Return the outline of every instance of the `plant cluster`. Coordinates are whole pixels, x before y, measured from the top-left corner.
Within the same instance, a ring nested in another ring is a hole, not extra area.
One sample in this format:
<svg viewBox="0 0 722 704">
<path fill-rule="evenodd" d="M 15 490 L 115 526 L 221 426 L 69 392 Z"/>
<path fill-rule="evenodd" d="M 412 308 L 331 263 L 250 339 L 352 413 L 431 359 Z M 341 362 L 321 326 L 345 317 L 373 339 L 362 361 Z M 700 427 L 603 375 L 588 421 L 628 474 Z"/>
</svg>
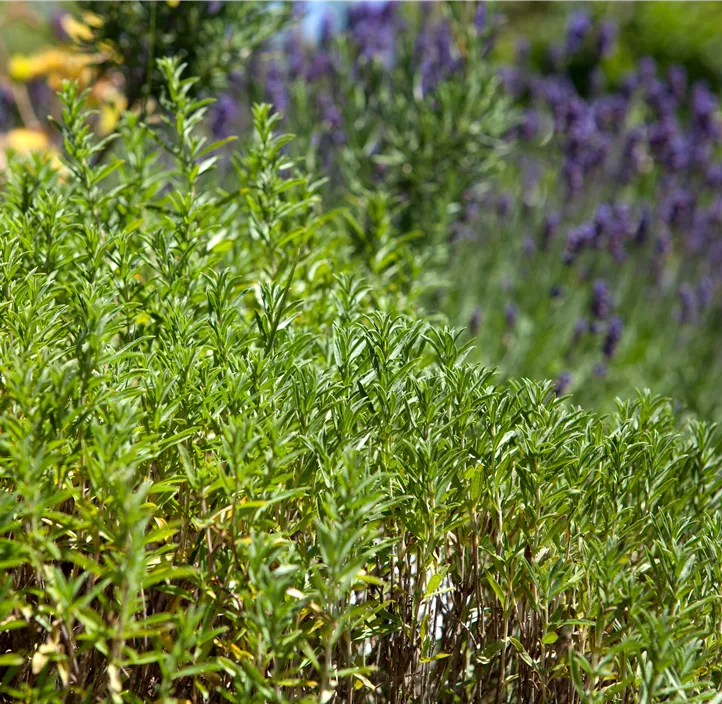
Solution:
<svg viewBox="0 0 722 704">
<path fill-rule="evenodd" d="M 261 47 L 253 56 L 250 69 L 220 100 L 212 125 L 217 136 L 241 129 L 247 122 L 247 97 L 268 102 L 285 117 L 285 125 L 297 135 L 295 154 L 309 167 L 329 173 L 333 187 L 324 194 L 334 203 L 348 204 L 349 194 L 361 200 L 353 211 L 362 213 L 374 194 L 385 193 L 393 207 L 392 223 L 399 237 L 415 236 L 428 247 L 443 241 L 456 218 L 463 193 L 494 170 L 504 149 L 504 138 L 511 125 L 509 100 L 502 94 L 500 81 L 488 59 L 494 27 L 487 19 L 484 3 L 410 4 L 403 12 L 399 3 L 357 4 L 349 9 L 347 26 L 340 32 L 334 30 L 329 16 L 324 19 L 318 44 L 306 45 L 299 30 L 291 31 L 271 45 Z"/>
<path fill-rule="evenodd" d="M 345 29 L 335 33 L 325 24 L 318 46 L 306 47 L 296 33 L 262 51 L 253 59 L 255 70 L 221 99 L 213 127 L 220 134 L 243 121 L 243 94 L 264 97 L 286 116 L 286 125 L 299 135 L 297 156 L 333 175 L 328 200 L 348 205 L 358 219 L 379 206 L 369 193 L 385 193 L 392 240 L 419 239 L 429 267 L 448 283 L 425 299 L 428 309 L 445 313 L 455 325 L 465 325 L 477 340 L 477 359 L 499 366 L 505 377 L 554 378 L 561 393 L 571 391 L 577 401 L 611 411 L 617 396 L 636 386 L 653 388 L 676 398 L 697 414 L 718 416 L 722 362 L 717 349 L 722 307 L 719 280 L 722 239 L 719 190 L 721 180 L 719 104 L 716 97 L 702 81 L 690 85 L 680 65 L 660 71 L 649 57 L 623 77 L 616 91 L 606 85 L 604 67 L 615 57 L 617 30 L 613 22 L 579 11 L 570 15 L 563 42 L 551 46 L 540 73 L 531 62 L 529 41 L 519 41 L 516 64 L 496 67 L 490 59 L 494 42 L 503 34 L 499 19 L 482 4 L 412 5 L 386 4 L 353 6 Z"/>
<path fill-rule="evenodd" d="M 673 65 L 662 75 L 649 57 L 625 78 L 619 91 L 605 92 L 599 68 L 591 72 L 589 85 L 576 86 L 561 69 L 543 76 L 530 70 L 523 50 L 516 65 L 502 69 L 507 89 L 525 108 L 516 132 L 519 144 L 503 178 L 468 191 L 464 215 L 455 232 L 453 279 L 465 283 L 451 288 L 447 309 L 456 320 L 466 320 L 487 358 L 499 363 L 506 373 L 558 378 L 561 389 L 570 388 L 581 401 L 603 405 L 632 385 L 647 386 L 671 394 L 702 415 L 720 414 L 717 385 L 722 376 L 722 362 L 717 347 L 722 311 L 719 270 L 722 262 L 722 166 L 720 146 L 722 134 L 718 100 L 703 83 L 688 84 L 685 70 Z M 612 32 L 608 23 L 595 27 L 588 16 L 579 12 L 569 20 L 564 54 L 572 57 L 576 51 L 595 52 L 599 60 L 613 51 Z"/>
<path fill-rule="evenodd" d="M 254 108 L 255 136 L 247 151 L 234 157 L 234 180 L 221 190 L 211 177 L 221 143 L 208 144 L 201 132 L 208 101 L 196 99 L 177 59 L 158 63 L 166 82 L 161 123 L 150 125 L 128 112 L 110 137 L 124 159 L 97 163 L 108 142 L 95 140 L 77 87 L 66 82 L 62 94 L 63 170 L 39 158 L 12 160 L 0 213 L 0 693 L 5 700 L 32 702 L 539 702 L 722 702 L 722 643 L 720 631 L 721 459 L 713 428 L 700 423 L 681 426 L 669 403 L 642 393 L 608 420 L 566 406 L 547 385 L 527 381 L 496 387 L 488 370 L 468 362 L 453 330 L 428 325 L 413 314 L 413 285 L 398 285 L 406 266 L 362 267 L 319 196 L 320 184 L 293 164 L 268 105 Z"/>
</svg>

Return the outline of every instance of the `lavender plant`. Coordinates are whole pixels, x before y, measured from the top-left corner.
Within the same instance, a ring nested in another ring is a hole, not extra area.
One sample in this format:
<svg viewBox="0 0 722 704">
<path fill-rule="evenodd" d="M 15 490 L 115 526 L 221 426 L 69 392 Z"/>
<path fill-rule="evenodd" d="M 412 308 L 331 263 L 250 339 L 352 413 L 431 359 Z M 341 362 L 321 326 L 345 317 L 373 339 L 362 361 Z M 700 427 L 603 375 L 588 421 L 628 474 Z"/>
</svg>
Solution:
<svg viewBox="0 0 722 704">
<path fill-rule="evenodd" d="M 254 107 L 255 140 L 234 159 L 236 182 L 221 190 L 211 176 L 221 143 L 208 144 L 203 134 L 208 101 L 198 101 L 177 59 L 158 63 L 165 82 L 162 123 L 147 124 L 129 112 L 111 137 L 122 160 L 96 163 L 105 146 L 89 130 L 83 95 L 69 82 L 62 91 L 63 167 L 14 157 L 0 208 L 0 689 L 3 700 L 27 702 L 515 702 L 720 702 L 720 467 L 719 441 L 712 426 L 680 423 L 670 403 L 643 392 L 606 420 L 561 403 L 549 382 L 494 385 L 491 372 L 467 361 L 456 332 L 420 321 L 397 279 L 404 270 L 363 268 L 319 196 L 320 184 L 285 154 L 289 142 L 267 104 Z"/>
<path fill-rule="evenodd" d="M 722 375 L 722 361 L 717 351 L 721 306 L 719 273 L 722 251 L 718 171 L 722 130 L 717 99 L 703 82 L 688 85 L 683 68 L 674 65 L 662 74 L 651 59 L 643 60 L 636 71 L 627 76 L 618 92 L 601 92 L 593 85 L 578 87 L 563 73 L 534 74 L 522 56 L 519 64 L 504 70 L 507 89 L 528 106 L 516 133 L 520 142 L 504 179 L 468 192 L 465 216 L 455 232 L 453 280 L 464 283 L 451 288 L 448 309 L 456 320 L 472 321 L 483 358 L 498 363 L 506 373 L 555 378 L 567 373 L 565 387 L 586 403 L 604 404 L 636 383 L 670 393 L 702 415 L 720 413 L 717 387 Z M 572 62 L 576 51 L 596 52 L 598 61 L 611 51 L 606 24 L 594 27 L 587 16 L 578 14 L 571 17 L 565 49 Z M 512 321 L 504 310 L 511 304 L 517 312 Z"/>
<path fill-rule="evenodd" d="M 455 218 L 463 193 L 496 166 L 504 146 L 502 138 L 511 125 L 509 100 L 500 91 L 500 82 L 486 58 L 493 28 L 486 25 L 485 5 L 476 3 L 437 5 L 390 3 L 358 3 L 349 9 L 347 26 L 343 32 L 334 32 L 328 17 L 317 45 L 307 46 L 298 30 L 256 53 L 245 81 L 237 83 L 236 111 L 219 111 L 219 132 L 228 123 L 243 124 L 243 94 L 269 101 L 284 117 L 286 126 L 299 136 L 295 152 L 309 167 L 329 174 L 332 186 L 325 194 L 330 201 L 346 205 L 349 192 L 357 201 L 357 214 L 381 192 L 398 207 L 393 211 L 393 226 L 402 237 L 413 233 L 432 246 L 443 240 Z"/>
</svg>

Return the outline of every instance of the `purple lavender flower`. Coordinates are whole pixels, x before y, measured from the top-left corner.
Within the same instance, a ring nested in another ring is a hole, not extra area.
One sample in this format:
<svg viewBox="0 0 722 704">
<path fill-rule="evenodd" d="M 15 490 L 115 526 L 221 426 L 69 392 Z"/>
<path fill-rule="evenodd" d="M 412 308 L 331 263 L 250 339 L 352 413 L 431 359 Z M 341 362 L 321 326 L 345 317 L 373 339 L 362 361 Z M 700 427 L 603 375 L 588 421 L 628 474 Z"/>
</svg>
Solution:
<svg viewBox="0 0 722 704">
<path fill-rule="evenodd" d="M 605 378 L 607 375 L 607 366 L 602 362 L 600 362 L 595 364 L 592 371 L 594 376 L 598 378 Z"/>
<path fill-rule="evenodd" d="M 326 11 L 321 18 L 319 44 L 326 52 L 330 48 L 335 29 L 335 22 L 334 15 Z"/>
<path fill-rule="evenodd" d="M 303 40 L 299 31 L 294 31 L 289 34 L 285 48 L 289 72 L 289 76 L 294 80 L 303 74 L 304 64 L 304 49 Z"/>
<path fill-rule="evenodd" d="M 533 256 L 534 252 L 535 252 L 536 248 L 533 238 L 527 236 L 524 240 L 522 246 L 522 251 L 525 257 L 529 257 Z"/>
<path fill-rule="evenodd" d="M 526 88 L 525 79 L 525 75 L 523 71 L 517 67 L 513 66 L 500 67 L 498 73 L 505 90 L 511 96 L 518 99 L 523 95 Z"/>
<path fill-rule="evenodd" d="M 211 0 L 208 2 L 207 11 L 209 15 L 215 15 L 219 13 L 221 9 L 223 4 L 222 0 Z"/>
<path fill-rule="evenodd" d="M 722 184 L 722 162 L 716 162 L 709 165 L 707 169 L 705 178 L 707 185 L 713 188 L 719 188 Z"/>
<path fill-rule="evenodd" d="M 715 282 L 711 277 L 704 277 L 697 287 L 697 304 L 700 310 L 704 311 L 709 307 L 716 287 Z"/>
<path fill-rule="evenodd" d="M 230 94 L 223 94 L 213 105 L 210 116 L 211 128 L 213 134 L 216 139 L 223 139 L 231 135 L 233 131 L 233 124 L 238 116 L 238 107 Z"/>
<path fill-rule="evenodd" d="M 629 183 L 633 177 L 641 170 L 644 156 L 643 144 L 644 140 L 644 134 L 643 129 L 639 127 L 635 127 L 628 132 L 625 138 L 624 145 L 622 150 L 621 163 L 619 174 L 620 180 L 624 183 Z"/>
<path fill-rule="evenodd" d="M 694 214 L 696 203 L 696 198 L 691 192 L 683 188 L 678 188 L 673 191 L 665 204 L 663 215 L 665 222 L 672 227 L 677 228 L 684 227 L 690 223 Z"/>
<path fill-rule="evenodd" d="M 667 70 L 667 80 L 671 93 L 679 103 L 686 97 L 687 87 L 687 72 L 682 66 L 674 65 Z"/>
<path fill-rule="evenodd" d="M 715 118 L 718 108 L 718 101 L 704 83 L 695 83 L 692 93 L 691 110 L 692 108 L 692 123 L 694 131 L 701 137 L 707 139 L 716 140 L 720 140 L 720 126 Z"/>
<path fill-rule="evenodd" d="M 634 239 L 638 244 L 643 244 L 647 239 L 651 225 L 652 214 L 650 208 L 646 206 L 643 206 L 640 215 L 640 219 L 635 232 Z"/>
<path fill-rule="evenodd" d="M 474 17 L 474 26 L 478 34 L 482 34 L 486 26 L 487 14 L 486 2 L 483 0 L 477 4 Z"/>
<path fill-rule="evenodd" d="M 516 322 L 519 310 L 517 305 L 510 302 L 505 307 L 504 315 L 506 323 L 509 328 L 513 328 Z"/>
<path fill-rule="evenodd" d="M 621 318 L 615 317 L 610 322 L 604 342 L 602 352 L 607 359 L 611 359 L 615 353 L 621 338 L 623 330 L 623 324 Z"/>
<path fill-rule="evenodd" d="M 503 193 L 498 196 L 496 203 L 496 209 L 497 215 L 501 218 L 507 217 L 510 212 L 512 199 L 508 193 Z"/>
<path fill-rule="evenodd" d="M 684 170 L 689 163 L 689 152 L 687 142 L 682 134 L 676 121 L 670 114 L 650 126 L 649 133 L 649 145 L 657 162 L 676 172 Z"/>
<path fill-rule="evenodd" d="M 594 229 L 594 238 L 593 243 L 596 249 L 602 247 L 603 238 L 611 233 L 613 225 L 613 211 L 609 204 L 603 203 L 598 206 L 595 214 L 593 223 Z"/>
<path fill-rule="evenodd" d="M 593 316 L 599 320 L 603 320 L 607 318 L 611 309 L 611 304 L 609 290 L 607 284 L 601 280 L 597 280 L 593 286 L 593 294 L 591 308 Z"/>
<path fill-rule="evenodd" d="M 575 324 L 574 332 L 573 341 L 575 345 L 579 344 L 583 335 L 589 331 L 589 326 L 588 321 L 582 318 L 577 320 Z"/>
<path fill-rule="evenodd" d="M 642 85 L 647 86 L 657 77 L 657 66 L 655 60 L 651 57 L 647 56 L 640 59 L 637 72 L 639 79 L 639 81 Z"/>
<path fill-rule="evenodd" d="M 581 192 L 584 184 L 584 171 L 581 164 L 571 159 L 567 159 L 564 163 L 562 173 L 568 190 L 567 199 L 571 200 L 573 196 Z"/>
<path fill-rule="evenodd" d="M 378 59 L 387 67 L 391 66 L 395 58 L 395 30 L 393 22 L 395 11 L 395 3 L 390 2 L 383 5 L 375 3 L 360 2 L 352 4 L 348 12 L 348 29 L 353 42 L 357 47 L 361 58 L 366 61 Z"/>
<path fill-rule="evenodd" d="M 567 389 L 571 383 L 571 376 L 569 372 L 563 372 L 557 379 L 555 383 L 555 387 L 554 392 L 557 397 L 562 396 Z"/>
<path fill-rule="evenodd" d="M 313 56 L 310 63 L 307 68 L 305 74 L 305 78 L 309 83 L 314 82 L 329 74 L 332 65 L 328 54 L 324 51 L 316 51 Z"/>
<path fill-rule="evenodd" d="M 618 132 L 624 123 L 629 105 L 628 100 L 619 94 L 603 95 L 596 99 L 592 106 L 594 116 L 597 127 L 614 133 Z"/>
<path fill-rule="evenodd" d="M 478 334 L 479 329 L 481 321 L 481 311 L 477 306 L 472 313 L 469 323 L 469 329 L 471 334 L 475 336 Z"/>
<path fill-rule="evenodd" d="M 679 320 L 682 325 L 693 323 L 696 319 L 697 315 L 697 299 L 693 288 L 687 283 L 683 283 L 678 290 L 678 296 L 681 306 Z"/>
<path fill-rule="evenodd" d="M 288 98 L 286 82 L 279 62 L 273 59 L 269 64 L 266 76 L 265 92 L 267 99 L 273 106 L 275 111 L 283 115 L 286 113 L 288 105 Z"/>
<path fill-rule="evenodd" d="M 592 28 L 592 24 L 589 15 L 583 11 L 573 13 L 567 23 L 566 46 L 567 53 L 571 54 L 575 53 L 580 49 Z"/>
<path fill-rule="evenodd" d="M 645 98 L 647 104 L 661 116 L 670 115 L 674 115 L 677 105 L 677 101 L 665 82 L 659 79 L 655 78 L 647 83 Z"/>
<path fill-rule="evenodd" d="M 615 50 L 615 46 L 617 35 L 617 24 L 613 21 L 605 21 L 601 26 L 597 38 L 597 50 L 600 57 L 607 57 L 613 54 Z"/>
<path fill-rule="evenodd" d="M 542 249 L 546 249 L 558 231 L 560 223 L 560 216 L 556 213 L 551 213 L 545 217 L 542 230 Z"/>
<path fill-rule="evenodd" d="M 317 95 L 317 105 L 320 117 L 330 136 L 333 144 L 338 145 L 344 144 L 346 140 L 345 133 L 343 129 L 343 117 L 341 112 L 331 96 L 326 90 Z"/>
<path fill-rule="evenodd" d="M 593 229 L 587 225 L 583 225 L 579 227 L 571 229 L 567 234 L 566 248 L 563 257 L 564 263 L 568 265 L 573 263 L 576 257 L 590 241 L 590 238 L 593 237 Z"/>
</svg>

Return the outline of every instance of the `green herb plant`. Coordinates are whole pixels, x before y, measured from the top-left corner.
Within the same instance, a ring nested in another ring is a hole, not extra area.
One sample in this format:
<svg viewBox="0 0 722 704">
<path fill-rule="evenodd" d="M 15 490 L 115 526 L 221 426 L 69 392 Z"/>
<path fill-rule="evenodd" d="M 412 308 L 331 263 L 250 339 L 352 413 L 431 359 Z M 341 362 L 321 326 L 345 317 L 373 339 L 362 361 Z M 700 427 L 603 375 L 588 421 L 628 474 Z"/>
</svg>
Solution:
<svg viewBox="0 0 722 704">
<path fill-rule="evenodd" d="M 513 702 L 722 702 L 720 456 L 714 429 L 702 423 L 681 427 L 669 403 L 642 392 L 606 419 L 569 407 L 545 385 L 522 380 L 496 387 L 490 370 L 466 362 L 455 331 L 419 320 L 408 288 L 398 284 L 405 267 L 360 265 L 335 213 L 324 210 L 317 181 L 294 166 L 267 105 L 254 108 L 255 140 L 234 162 L 236 178 L 221 190 L 211 176 L 220 144 L 208 144 L 200 134 L 208 101 L 197 101 L 177 59 L 158 62 L 165 81 L 163 123 L 151 126 L 129 112 L 114 135 L 116 160 L 97 163 L 106 146 L 89 131 L 83 97 L 71 83 L 63 88 L 64 167 L 58 171 L 39 158 L 12 161 L 0 208 L 0 691 L 3 701 L 36 702 Z"/>
</svg>

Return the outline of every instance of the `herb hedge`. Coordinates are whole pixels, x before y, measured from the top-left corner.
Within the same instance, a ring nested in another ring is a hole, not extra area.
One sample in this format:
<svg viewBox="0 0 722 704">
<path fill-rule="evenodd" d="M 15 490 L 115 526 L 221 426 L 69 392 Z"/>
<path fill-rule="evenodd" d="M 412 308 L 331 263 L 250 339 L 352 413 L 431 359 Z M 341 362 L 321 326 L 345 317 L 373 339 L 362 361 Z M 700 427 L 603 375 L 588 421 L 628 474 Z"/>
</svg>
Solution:
<svg viewBox="0 0 722 704">
<path fill-rule="evenodd" d="M 606 420 L 563 404 L 548 385 L 522 381 L 495 387 L 490 370 L 466 363 L 455 332 L 423 323 L 414 313 L 413 256 L 399 244 L 358 275 L 359 263 L 316 194 L 320 185 L 288 162 L 267 105 L 255 108 L 255 146 L 234 160 L 237 183 L 224 192 L 211 183 L 215 147 L 197 136 L 208 102 L 195 102 L 177 61 L 159 62 L 167 84 L 164 122 L 150 126 L 129 112 L 114 135 L 124 160 L 95 164 L 107 144 L 93 139 L 78 89 L 66 83 L 63 94 L 64 167 L 59 171 L 41 159 L 12 161 L 0 211 L 0 615 L 0 692 L 6 701 L 47 702 L 331 702 L 675 702 L 722 701 L 720 581 L 722 463 L 713 429 L 701 423 L 680 427 L 669 403 L 642 393 Z"/>
</svg>

